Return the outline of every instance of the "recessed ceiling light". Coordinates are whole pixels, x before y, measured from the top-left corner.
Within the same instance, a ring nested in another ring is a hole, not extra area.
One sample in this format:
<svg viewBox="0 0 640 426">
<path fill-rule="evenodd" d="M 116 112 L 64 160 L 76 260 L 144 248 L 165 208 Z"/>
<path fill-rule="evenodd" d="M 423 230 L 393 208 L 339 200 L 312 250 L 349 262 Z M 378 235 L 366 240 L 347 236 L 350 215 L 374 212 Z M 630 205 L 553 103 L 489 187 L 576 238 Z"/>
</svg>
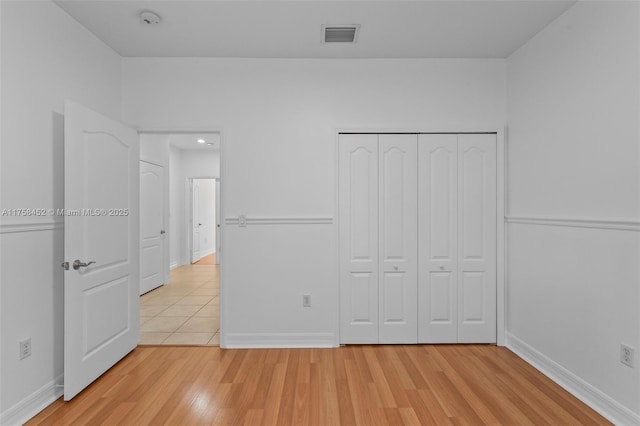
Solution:
<svg viewBox="0 0 640 426">
<path fill-rule="evenodd" d="M 161 23 L 161 17 L 155 13 L 150 11 L 144 11 L 139 14 L 139 15 L 141 22 L 142 23 L 146 25 L 157 25 Z"/>
<path fill-rule="evenodd" d="M 206 144 L 209 146 L 213 146 L 215 144 L 211 142 L 210 142 Z"/>
<path fill-rule="evenodd" d="M 198 139 L 197 142 L 201 144 L 205 144 L 203 143 L 207 142 L 203 139 Z"/>
</svg>

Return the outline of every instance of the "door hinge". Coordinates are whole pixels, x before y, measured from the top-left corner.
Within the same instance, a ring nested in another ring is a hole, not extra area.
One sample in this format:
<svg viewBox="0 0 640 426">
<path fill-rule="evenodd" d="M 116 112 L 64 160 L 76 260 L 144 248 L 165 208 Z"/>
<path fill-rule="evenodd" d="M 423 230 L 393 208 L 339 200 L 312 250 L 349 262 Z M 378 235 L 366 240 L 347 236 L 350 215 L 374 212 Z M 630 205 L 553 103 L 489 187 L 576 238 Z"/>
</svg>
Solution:
<svg viewBox="0 0 640 426">
<path fill-rule="evenodd" d="M 62 262 L 61 267 L 65 270 L 69 270 L 69 262 Z"/>
</svg>

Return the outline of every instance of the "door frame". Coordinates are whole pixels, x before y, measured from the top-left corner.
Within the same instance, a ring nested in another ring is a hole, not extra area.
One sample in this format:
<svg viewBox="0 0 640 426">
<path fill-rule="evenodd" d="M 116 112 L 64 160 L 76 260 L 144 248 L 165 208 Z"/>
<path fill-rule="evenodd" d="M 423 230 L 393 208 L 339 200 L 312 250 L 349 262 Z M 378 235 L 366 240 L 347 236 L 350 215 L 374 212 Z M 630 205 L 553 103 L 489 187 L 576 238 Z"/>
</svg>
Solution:
<svg viewBox="0 0 640 426">
<path fill-rule="evenodd" d="M 220 226 L 219 236 L 220 240 L 219 246 L 221 253 L 225 246 L 225 223 L 224 219 L 225 211 L 224 184 L 227 180 L 226 153 L 225 135 L 223 126 L 201 127 L 172 127 L 168 126 L 159 128 L 147 127 L 137 128 L 138 133 L 163 134 L 185 134 L 208 133 L 218 133 L 220 136 L 219 177 L 217 178 L 219 183 L 219 198 L 220 202 L 219 207 L 220 216 L 219 220 Z M 227 296 L 224 283 L 227 283 L 226 273 L 226 269 L 221 262 L 219 265 L 219 289 L 220 309 L 219 319 L 220 327 L 220 348 L 225 347 L 226 343 L 226 316 Z M 167 175 L 169 174 L 169 170 L 167 170 Z M 169 228 L 169 222 L 166 227 Z M 166 207 L 169 208 L 169 203 Z"/>
<path fill-rule="evenodd" d="M 347 126 L 334 128 L 334 218 L 340 217 L 339 194 L 339 142 L 340 134 L 348 133 L 361 134 L 413 134 L 428 133 L 437 134 L 448 133 L 452 134 L 471 133 L 489 133 L 496 134 L 496 194 L 497 198 L 496 207 L 496 227 L 497 231 L 496 240 L 496 332 L 496 345 L 501 346 L 506 346 L 506 335 L 507 313 L 506 305 L 507 295 L 507 224 L 505 218 L 507 214 L 508 191 L 507 144 L 505 137 L 507 127 L 458 126 L 450 127 L 408 127 L 402 128 L 360 127 L 356 128 Z M 334 232 L 334 266 L 337 270 L 336 276 L 339 276 L 340 254 L 339 246 L 340 236 L 340 222 L 336 218 Z M 337 309 L 337 343 L 340 343 L 340 326 L 339 309 Z M 340 291 L 337 290 L 338 306 L 340 306 Z M 341 284 L 338 280 L 338 290 Z"/>
</svg>

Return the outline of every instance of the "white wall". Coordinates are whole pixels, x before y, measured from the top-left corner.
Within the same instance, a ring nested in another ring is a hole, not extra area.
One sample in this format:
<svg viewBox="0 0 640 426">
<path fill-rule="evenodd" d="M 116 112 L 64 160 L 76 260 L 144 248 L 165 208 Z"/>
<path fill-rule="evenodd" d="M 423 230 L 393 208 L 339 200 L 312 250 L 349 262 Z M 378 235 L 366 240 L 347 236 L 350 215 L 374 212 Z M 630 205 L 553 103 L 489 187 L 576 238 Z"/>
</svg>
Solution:
<svg viewBox="0 0 640 426">
<path fill-rule="evenodd" d="M 333 218 L 335 190 L 335 132 L 338 127 L 388 128 L 502 126 L 505 121 L 505 62 L 501 60 L 262 60 L 240 59 L 124 59 L 124 117 L 131 124 L 152 128 L 221 128 L 223 137 L 222 152 L 222 217 L 232 218 L 242 212 L 249 217 L 285 218 L 316 217 Z M 222 345 L 337 345 L 337 316 L 338 288 L 335 234 L 335 224 L 303 225 L 284 224 L 276 225 L 224 226 L 222 234 Z M 302 293 L 311 293 L 314 306 L 303 310 L 301 300 Z"/>
<path fill-rule="evenodd" d="M 71 99 L 119 120 L 121 109 L 121 58 L 53 3 L 47 2 L 0 2 L 1 18 L 1 81 L 2 103 L 0 208 L 63 208 L 63 100 Z M 47 217 L 1 218 L 0 321 L 1 362 L 0 371 L 0 424 L 9 424 L 22 420 L 24 415 L 32 414 L 38 397 L 51 397 L 60 391 L 53 388 L 54 381 L 60 383 L 63 370 L 63 272 L 59 264 L 63 261 L 63 239 L 61 218 Z M 18 341 L 28 337 L 32 337 L 32 356 L 22 361 L 18 359 Z"/>
<path fill-rule="evenodd" d="M 191 200 L 188 179 L 205 177 L 214 178 L 219 178 L 220 168 L 220 151 L 184 150 L 171 146 L 170 151 L 170 217 L 171 233 L 170 237 L 171 243 L 171 268 L 190 263 L 189 244 L 189 236 L 190 230 L 186 221 L 190 214 L 190 204 Z"/>
<path fill-rule="evenodd" d="M 550 371 L 554 371 L 590 399 L 593 406 L 604 406 L 610 418 L 623 424 L 640 423 L 640 317 L 639 228 L 640 52 L 640 4 L 633 2 L 579 2 L 510 57 L 508 63 L 509 213 L 520 223 L 511 223 L 508 232 L 508 329 L 510 345 Z M 631 369 L 618 362 L 621 342 L 636 347 L 636 369 Z M 538 225 L 535 218 L 566 220 L 556 226 Z M 618 228 L 614 229 L 586 228 L 578 219 L 590 219 L 589 226 Z M 630 229 L 619 221 L 632 223 Z"/>
<path fill-rule="evenodd" d="M 163 283 L 168 283 L 170 280 L 170 255 L 171 237 L 172 233 L 170 227 L 170 149 L 170 137 L 168 134 L 156 133 L 140 133 L 140 160 L 155 164 L 163 168 L 164 177 L 163 184 L 165 189 L 164 206 L 164 228 L 165 232 L 164 236 L 163 273 Z"/>
<path fill-rule="evenodd" d="M 219 178 L 220 174 L 220 155 L 219 151 L 186 150 L 182 150 L 183 173 L 185 178 Z"/>
</svg>

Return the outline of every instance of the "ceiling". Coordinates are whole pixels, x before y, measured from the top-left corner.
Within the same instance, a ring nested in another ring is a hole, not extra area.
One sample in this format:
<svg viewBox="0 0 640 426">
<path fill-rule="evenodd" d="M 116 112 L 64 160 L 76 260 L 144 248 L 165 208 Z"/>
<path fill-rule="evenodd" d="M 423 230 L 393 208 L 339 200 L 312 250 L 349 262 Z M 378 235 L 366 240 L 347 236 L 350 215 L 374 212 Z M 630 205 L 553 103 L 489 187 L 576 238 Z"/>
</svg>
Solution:
<svg viewBox="0 0 640 426">
<path fill-rule="evenodd" d="M 171 146 L 184 150 L 196 150 L 215 151 L 219 151 L 220 147 L 220 133 L 180 133 L 178 134 L 171 134 L 169 137 L 169 142 Z M 205 140 L 204 144 L 196 142 L 199 138 Z M 207 143 L 213 143 L 213 145 L 207 145 Z"/>
<path fill-rule="evenodd" d="M 283 1 L 264 0 L 254 1 L 237 0 L 233 1 L 201 0 L 197 1 L 57 0 L 58 5 L 123 57 L 238 57 L 261 58 L 505 58 L 570 7 L 576 1 L 536 0 L 459 1 L 399 0 L 365 1 L 342 0 L 332 1 L 295 0 Z M 357 44 L 321 43 L 321 29 L 321 25 L 360 24 Z M 160 15 L 163 23 L 153 26 L 141 24 L 138 14 L 148 10 Z"/>
</svg>

